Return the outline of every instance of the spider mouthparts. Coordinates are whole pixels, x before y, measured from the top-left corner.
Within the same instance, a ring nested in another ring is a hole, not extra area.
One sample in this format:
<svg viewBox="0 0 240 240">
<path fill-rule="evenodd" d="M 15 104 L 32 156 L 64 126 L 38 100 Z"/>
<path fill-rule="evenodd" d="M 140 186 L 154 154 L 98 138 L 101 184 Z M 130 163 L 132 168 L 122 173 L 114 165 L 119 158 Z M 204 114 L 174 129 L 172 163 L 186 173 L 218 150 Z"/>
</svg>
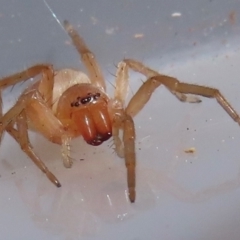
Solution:
<svg viewBox="0 0 240 240">
<path fill-rule="evenodd" d="M 108 140 L 112 135 L 109 131 L 108 133 L 104 134 L 98 134 L 95 136 L 96 137 L 92 139 L 87 141 L 88 144 L 95 146 L 97 146 L 103 143 L 103 142 Z"/>
</svg>

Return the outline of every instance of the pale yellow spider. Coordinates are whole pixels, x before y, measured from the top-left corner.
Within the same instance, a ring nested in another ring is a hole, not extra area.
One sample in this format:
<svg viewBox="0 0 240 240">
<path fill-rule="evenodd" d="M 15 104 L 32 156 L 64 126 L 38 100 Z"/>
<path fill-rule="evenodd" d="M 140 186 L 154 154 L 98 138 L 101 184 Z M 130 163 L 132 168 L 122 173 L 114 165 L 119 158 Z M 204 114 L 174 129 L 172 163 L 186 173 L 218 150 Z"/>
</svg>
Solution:
<svg viewBox="0 0 240 240">
<path fill-rule="evenodd" d="M 58 144 L 62 146 L 62 154 L 65 167 L 71 167 L 72 163 L 70 156 L 70 140 L 81 135 L 87 143 L 96 146 L 107 140 L 112 136 L 115 145 L 115 149 L 118 156 L 124 158 L 127 170 L 127 177 L 129 196 L 131 202 L 135 202 L 135 168 L 136 164 L 135 149 L 135 131 L 133 118 L 144 106 L 147 103 L 155 89 L 162 84 L 181 101 L 196 103 L 201 102 L 198 97 L 184 95 L 191 94 L 199 95 L 210 98 L 215 98 L 218 102 L 233 119 L 240 124 L 240 118 L 236 112 L 217 89 L 180 82 L 175 78 L 163 75 L 145 66 L 140 62 L 130 59 L 125 59 L 117 65 L 115 93 L 112 99 L 107 96 L 105 82 L 101 71 L 93 54 L 89 49 L 73 27 L 66 21 L 64 21 L 64 26 L 80 55 L 88 71 L 89 77 L 82 72 L 71 69 L 63 69 L 58 71 L 54 71 L 52 65 L 46 64 L 39 64 L 31 67 L 23 71 L 0 80 L 0 90 L 41 74 L 41 79 L 26 89 L 12 108 L 3 115 L 1 109 L 0 130 L 0 136 L 5 130 L 18 142 L 22 149 L 32 160 L 46 175 L 50 181 L 58 187 L 61 186 L 60 182 L 49 170 L 38 156 L 34 152 L 28 137 L 28 129 L 32 129 L 46 137 L 50 141 Z M 147 79 L 131 99 L 129 103 L 125 106 L 125 101 L 128 85 L 128 68 L 145 75 Z M 120 137 L 120 130 L 123 130 L 123 138 Z"/>
</svg>

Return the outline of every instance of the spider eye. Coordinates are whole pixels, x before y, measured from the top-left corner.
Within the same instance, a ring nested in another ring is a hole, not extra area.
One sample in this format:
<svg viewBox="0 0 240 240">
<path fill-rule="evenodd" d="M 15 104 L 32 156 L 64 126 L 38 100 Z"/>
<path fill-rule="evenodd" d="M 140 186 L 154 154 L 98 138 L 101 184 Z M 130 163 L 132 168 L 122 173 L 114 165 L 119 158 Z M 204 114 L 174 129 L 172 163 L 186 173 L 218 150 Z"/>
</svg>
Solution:
<svg viewBox="0 0 240 240">
<path fill-rule="evenodd" d="M 76 99 L 77 100 L 71 103 L 71 107 L 78 107 L 82 104 L 83 105 L 85 105 L 91 102 L 95 103 L 95 101 L 99 99 L 101 95 L 98 91 L 97 93 L 87 93 L 87 96 L 82 98 L 81 97 L 77 97 Z"/>
<path fill-rule="evenodd" d="M 84 104 L 86 104 L 92 101 L 92 96 L 88 96 L 90 97 L 86 97 L 82 99 L 81 98 L 81 103 Z"/>
<path fill-rule="evenodd" d="M 75 102 L 74 106 L 77 107 L 81 104 L 79 102 Z"/>
<path fill-rule="evenodd" d="M 97 93 L 93 96 L 94 100 L 96 100 L 102 95 L 99 93 Z"/>
<path fill-rule="evenodd" d="M 71 107 L 79 107 L 80 104 L 79 101 L 76 101 L 71 103 Z"/>
</svg>

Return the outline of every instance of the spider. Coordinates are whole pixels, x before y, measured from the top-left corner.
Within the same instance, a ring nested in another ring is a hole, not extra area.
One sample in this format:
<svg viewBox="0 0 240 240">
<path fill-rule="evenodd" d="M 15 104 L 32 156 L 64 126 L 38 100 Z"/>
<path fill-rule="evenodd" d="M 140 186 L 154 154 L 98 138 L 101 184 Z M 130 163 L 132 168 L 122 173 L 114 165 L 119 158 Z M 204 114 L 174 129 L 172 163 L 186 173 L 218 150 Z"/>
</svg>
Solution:
<svg viewBox="0 0 240 240">
<path fill-rule="evenodd" d="M 145 66 L 141 62 L 131 59 L 125 59 L 118 64 L 116 75 L 115 93 L 113 98 L 109 98 L 106 92 L 106 87 L 103 75 L 94 55 L 87 46 L 82 38 L 68 21 L 64 21 L 63 26 L 70 37 L 82 60 L 88 72 L 88 76 L 82 72 L 71 69 L 62 69 L 58 71 L 54 70 L 52 65 L 48 64 L 37 64 L 23 71 L 1 79 L 0 82 L 0 89 L 2 90 L 19 82 L 25 81 L 38 75 L 41 76 L 40 80 L 27 88 L 21 95 L 14 106 L 4 114 L 0 110 L 0 137 L 6 131 L 17 141 L 21 148 L 46 176 L 53 183 L 58 187 L 61 186 L 60 182 L 35 153 L 29 141 L 28 132 L 28 128 L 41 134 L 47 139 L 52 142 L 62 146 L 62 156 L 64 166 L 68 168 L 72 166 L 72 160 L 70 156 L 70 141 L 81 135 L 88 144 L 96 146 L 102 143 L 112 137 L 115 146 L 115 150 L 118 156 L 125 159 L 125 163 L 127 171 L 128 194 L 130 202 L 134 202 L 136 197 L 135 188 L 135 169 L 136 165 L 135 142 L 135 131 L 133 117 L 137 115 L 149 100 L 155 89 L 163 84 L 175 97 L 184 102 L 197 103 L 202 101 L 195 95 L 198 95 L 209 98 L 215 98 L 232 119 L 240 124 L 240 118 L 237 113 L 218 90 L 213 88 L 180 82 L 175 78 L 161 74 Z M 127 105 L 125 101 L 129 82 L 128 73 L 129 69 L 143 74 L 147 79 L 133 96 Z M 120 136 L 121 131 L 124 133 Z"/>
</svg>

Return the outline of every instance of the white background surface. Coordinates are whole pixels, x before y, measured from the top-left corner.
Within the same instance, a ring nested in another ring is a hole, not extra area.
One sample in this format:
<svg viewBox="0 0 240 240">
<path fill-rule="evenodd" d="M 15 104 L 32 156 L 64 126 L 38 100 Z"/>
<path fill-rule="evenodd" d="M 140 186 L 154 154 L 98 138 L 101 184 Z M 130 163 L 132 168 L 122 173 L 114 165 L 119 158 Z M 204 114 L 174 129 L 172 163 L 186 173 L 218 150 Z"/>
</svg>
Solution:
<svg viewBox="0 0 240 240">
<path fill-rule="evenodd" d="M 186 104 L 178 102 L 166 89 L 160 88 L 155 93 L 147 106 L 135 119 L 137 134 L 137 203 L 130 204 L 126 196 L 126 174 L 123 160 L 118 158 L 113 152 L 110 141 L 98 147 L 87 146 L 80 138 L 73 141 L 72 155 L 75 160 L 73 168 L 69 170 L 62 167 L 60 147 L 46 141 L 40 136 L 32 134 L 31 139 L 36 151 L 61 181 L 63 187 L 57 190 L 21 151 L 16 143 L 6 134 L 2 143 L 0 155 L 0 230 L 2 239 L 155 239 L 239 239 L 240 209 L 240 185 L 239 128 L 214 100 L 204 99 L 201 104 Z M 167 1 L 131 1 L 104 1 L 100 4 L 86 1 L 47 1 L 61 22 L 66 18 L 77 28 L 98 58 L 108 81 L 114 82 L 115 64 L 125 57 L 135 58 L 157 70 L 178 78 L 179 80 L 217 87 L 240 113 L 239 92 L 240 87 L 239 74 L 240 59 L 239 32 L 239 1 Z M 1 0 L 0 25 L 0 75 L 5 76 L 40 62 L 49 62 L 55 64 L 56 68 L 67 67 L 83 68 L 75 49 L 68 44 L 69 38 L 56 21 L 43 1 L 9 1 Z M 6 91 L 4 101 L 6 108 L 12 104 L 23 86 L 17 86 L 11 91 Z M 132 82 L 129 98 L 141 84 L 142 76 L 131 75 Z M 196 154 L 186 154 L 184 150 L 192 147 L 196 147 Z M 143 34 L 143 38 L 134 38 L 134 34 Z M 175 12 L 181 13 L 180 17 L 173 17 Z M 109 83 L 109 93 L 114 91 Z"/>
</svg>

